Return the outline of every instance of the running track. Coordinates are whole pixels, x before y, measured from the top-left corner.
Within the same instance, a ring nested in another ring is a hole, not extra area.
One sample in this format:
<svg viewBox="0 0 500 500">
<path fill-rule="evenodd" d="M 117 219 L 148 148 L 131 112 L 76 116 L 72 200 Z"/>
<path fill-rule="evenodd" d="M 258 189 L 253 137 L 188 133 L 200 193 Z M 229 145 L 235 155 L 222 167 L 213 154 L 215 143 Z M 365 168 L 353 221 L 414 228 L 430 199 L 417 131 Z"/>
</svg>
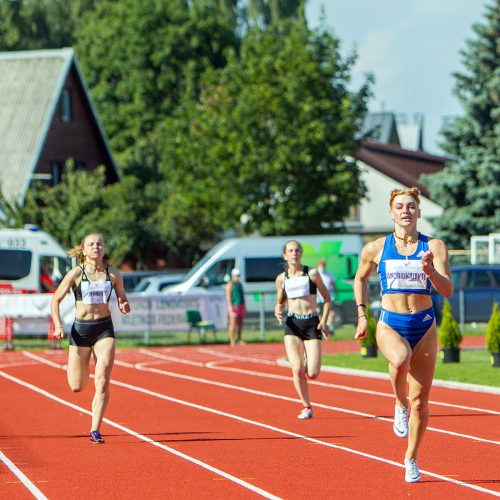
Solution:
<svg viewBox="0 0 500 500">
<path fill-rule="evenodd" d="M 93 445 L 88 441 L 89 411 L 93 391 L 91 386 L 78 395 L 69 392 L 64 371 L 67 352 L 61 351 L 13 352 L 0 353 L 0 498 L 17 499 L 31 498 L 68 499 L 88 498 L 237 499 L 257 498 L 310 499 L 467 499 L 500 497 L 500 391 L 490 393 L 435 386 L 431 394 L 431 419 L 420 453 L 421 484 L 405 484 L 402 462 L 407 440 L 395 438 L 392 429 L 393 400 L 388 380 L 326 372 L 310 385 L 316 416 L 310 421 L 299 421 L 296 417 L 300 409 L 288 368 L 277 363 L 284 353 L 282 344 L 251 344 L 234 347 L 215 345 L 129 350 L 118 350 L 112 379 L 111 398 L 102 432 L 107 441 L 105 445 Z M 341 342 L 325 344 L 341 349 Z"/>
</svg>

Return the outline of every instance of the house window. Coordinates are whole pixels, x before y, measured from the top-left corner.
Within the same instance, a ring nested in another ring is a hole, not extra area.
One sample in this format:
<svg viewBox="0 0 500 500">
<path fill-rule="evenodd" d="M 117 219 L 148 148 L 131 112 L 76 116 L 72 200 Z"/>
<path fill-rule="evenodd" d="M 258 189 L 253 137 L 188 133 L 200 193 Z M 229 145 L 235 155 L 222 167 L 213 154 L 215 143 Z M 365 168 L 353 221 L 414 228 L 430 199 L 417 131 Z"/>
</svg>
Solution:
<svg viewBox="0 0 500 500">
<path fill-rule="evenodd" d="M 52 180 L 52 186 L 56 186 L 61 183 L 63 164 L 63 162 L 51 162 Z"/>
<path fill-rule="evenodd" d="M 67 123 L 71 121 L 73 117 L 72 102 L 72 94 L 70 89 L 63 89 L 61 94 L 60 107 L 60 115 L 61 121 Z"/>
</svg>

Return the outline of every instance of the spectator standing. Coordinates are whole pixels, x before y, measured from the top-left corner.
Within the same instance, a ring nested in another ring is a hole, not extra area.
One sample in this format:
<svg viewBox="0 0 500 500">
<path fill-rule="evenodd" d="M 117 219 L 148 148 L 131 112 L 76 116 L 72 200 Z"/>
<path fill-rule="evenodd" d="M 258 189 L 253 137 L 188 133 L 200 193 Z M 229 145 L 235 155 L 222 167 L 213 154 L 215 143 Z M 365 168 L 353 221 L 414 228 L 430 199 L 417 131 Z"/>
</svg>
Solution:
<svg viewBox="0 0 500 500">
<path fill-rule="evenodd" d="M 243 287 L 241 283 L 241 273 L 239 269 L 235 268 L 231 271 L 231 278 L 226 287 L 226 294 L 229 316 L 229 329 L 230 345 L 234 345 L 237 343 L 242 344 L 242 332 L 244 320 L 246 313 L 244 293 Z"/>
</svg>

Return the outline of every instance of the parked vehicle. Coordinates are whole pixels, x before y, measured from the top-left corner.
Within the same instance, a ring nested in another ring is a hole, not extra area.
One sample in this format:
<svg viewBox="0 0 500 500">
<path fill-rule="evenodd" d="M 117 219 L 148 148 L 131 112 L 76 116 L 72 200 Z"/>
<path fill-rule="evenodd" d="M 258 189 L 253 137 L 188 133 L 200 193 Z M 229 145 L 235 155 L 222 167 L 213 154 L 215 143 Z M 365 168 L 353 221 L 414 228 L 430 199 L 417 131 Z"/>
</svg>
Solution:
<svg viewBox="0 0 500 500">
<path fill-rule="evenodd" d="M 150 270 L 146 271 L 127 271 L 121 272 L 124 282 L 124 287 L 126 292 L 132 292 L 134 289 L 143 278 L 153 276 L 159 273 L 157 270 Z"/>
<path fill-rule="evenodd" d="M 180 283 L 183 279 L 185 275 L 184 273 L 164 273 L 162 274 L 158 274 L 142 278 L 133 289 L 132 292 L 137 293 L 149 294 L 153 293 L 157 293 L 161 292 L 164 288 Z"/>
<path fill-rule="evenodd" d="M 496 264 L 464 264 L 451 267 L 452 278 L 454 285 L 454 292 L 452 296 L 449 300 L 453 314 L 458 321 L 466 323 L 475 322 L 487 322 L 492 312 L 494 303 L 500 303 L 500 265 Z M 441 295 L 433 291 L 432 296 L 437 322 L 440 323 L 442 316 L 442 311 L 444 299 Z"/>
<path fill-rule="evenodd" d="M 65 251 L 55 239 L 37 226 L 28 225 L 23 229 L 0 229 L 0 293 L 41 293 L 54 291 L 58 284 L 69 269 L 69 260 Z"/>
<path fill-rule="evenodd" d="M 302 263 L 315 268 L 318 261 L 326 261 L 325 269 L 334 274 L 337 291 L 335 305 L 338 321 L 354 321 L 355 312 L 352 284 L 363 242 L 360 235 L 298 235 L 275 237 L 254 237 L 225 239 L 215 246 L 187 273 L 182 283 L 164 289 L 162 293 L 169 294 L 208 293 L 223 290 L 230 277 L 231 270 L 236 266 L 241 272 L 241 280 L 246 296 L 246 305 L 249 312 L 263 311 L 271 314 L 274 310 L 276 297 L 275 278 L 284 268 L 282 254 L 285 243 L 292 239 L 298 240 L 303 246 Z"/>
</svg>

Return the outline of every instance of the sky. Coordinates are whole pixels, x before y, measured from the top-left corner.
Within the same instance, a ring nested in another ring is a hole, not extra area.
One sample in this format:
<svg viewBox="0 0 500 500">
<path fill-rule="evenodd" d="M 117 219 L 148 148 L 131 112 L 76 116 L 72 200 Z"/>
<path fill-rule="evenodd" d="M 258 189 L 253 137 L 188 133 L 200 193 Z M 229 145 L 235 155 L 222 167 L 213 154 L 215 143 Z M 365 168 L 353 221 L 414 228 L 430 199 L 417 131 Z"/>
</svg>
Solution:
<svg viewBox="0 0 500 500">
<path fill-rule="evenodd" d="M 438 134 L 444 118 L 463 114 L 462 108 L 453 93 L 454 83 L 453 72 L 464 71 L 460 51 L 466 49 L 466 40 L 476 37 L 471 27 L 478 22 L 484 23 L 487 0 L 307 0 L 306 17 L 313 28 L 320 24 L 322 6 L 325 14 L 325 23 L 341 41 L 341 52 L 344 57 L 356 50 L 358 54 L 358 59 L 352 70 L 353 89 L 358 88 L 368 71 L 374 74 L 375 82 L 369 108 L 371 112 L 388 111 L 398 114 L 405 114 L 410 122 L 416 113 L 424 114 L 424 149 L 431 153 L 444 154 L 439 145 L 443 138 Z"/>
</svg>

